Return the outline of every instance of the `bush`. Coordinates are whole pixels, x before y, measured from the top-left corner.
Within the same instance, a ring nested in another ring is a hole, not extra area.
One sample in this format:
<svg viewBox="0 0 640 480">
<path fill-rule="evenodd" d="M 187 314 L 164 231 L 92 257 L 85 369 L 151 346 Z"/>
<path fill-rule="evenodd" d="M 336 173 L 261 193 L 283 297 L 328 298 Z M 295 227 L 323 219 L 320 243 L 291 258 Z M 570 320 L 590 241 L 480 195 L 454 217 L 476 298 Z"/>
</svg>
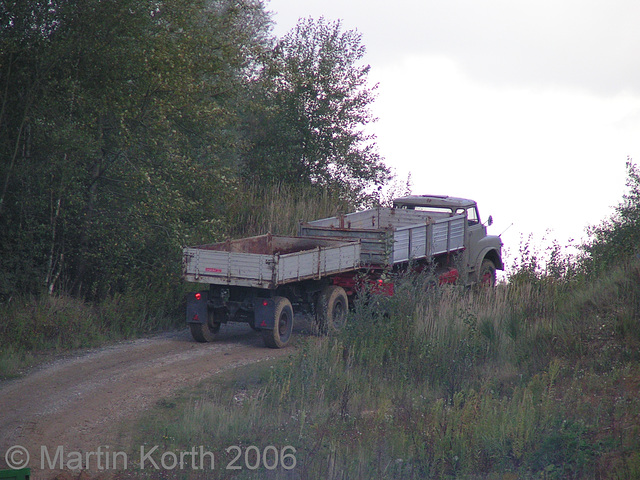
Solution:
<svg viewBox="0 0 640 480">
<path fill-rule="evenodd" d="M 98 303 L 92 303 L 66 295 L 49 295 L 18 297 L 0 305 L 0 318 L 5 319 L 0 326 L 0 377 L 14 376 L 25 367 L 33 363 L 35 354 L 50 352 L 62 352 L 80 348 L 94 347 L 111 341 L 133 337 L 173 327 L 184 320 L 180 301 L 176 301 L 173 309 L 166 309 L 169 297 L 143 291 L 133 291 L 126 294 L 117 294 L 106 298 Z M 174 292 L 174 298 L 180 294 Z"/>
<path fill-rule="evenodd" d="M 600 272 L 622 263 L 628 263 L 630 258 L 637 256 L 640 252 L 640 172 L 630 157 L 626 164 L 627 172 L 627 180 L 626 184 L 629 190 L 623 197 L 623 201 L 616 207 L 614 215 L 597 226 L 591 227 L 588 231 L 591 237 L 590 241 L 583 247 L 586 254 L 585 264 L 592 272 Z"/>
</svg>

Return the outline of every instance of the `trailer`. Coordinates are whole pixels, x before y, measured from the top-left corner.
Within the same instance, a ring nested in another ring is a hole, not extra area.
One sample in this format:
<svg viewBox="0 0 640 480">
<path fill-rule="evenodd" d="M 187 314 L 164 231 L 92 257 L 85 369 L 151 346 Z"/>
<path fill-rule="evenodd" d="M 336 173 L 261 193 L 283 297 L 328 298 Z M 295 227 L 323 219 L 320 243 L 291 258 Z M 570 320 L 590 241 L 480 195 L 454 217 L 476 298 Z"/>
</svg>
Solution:
<svg viewBox="0 0 640 480">
<path fill-rule="evenodd" d="M 212 341 L 223 323 L 234 321 L 246 322 L 255 330 L 261 331 L 266 345 L 273 348 L 281 348 L 288 343 L 293 328 L 294 306 L 299 313 L 312 314 L 324 318 L 325 328 L 336 328 L 346 320 L 348 301 L 345 291 L 331 284 L 331 277 L 340 273 L 356 271 L 360 265 L 360 242 L 351 240 L 347 242 L 333 239 L 287 237 L 268 234 L 243 239 L 185 248 L 183 258 L 183 276 L 186 281 L 209 284 L 210 289 L 189 295 L 187 303 L 187 318 L 193 338 L 200 342 Z"/>
<path fill-rule="evenodd" d="M 348 242 L 330 239 L 287 237 L 268 234 L 265 235 L 188 248 L 184 249 L 184 279 L 193 282 L 274 290 L 289 283 L 310 280 L 319 280 L 330 275 L 357 269 L 360 263 L 360 242 L 352 240 Z"/>
<path fill-rule="evenodd" d="M 267 346 L 277 349 L 286 346 L 291 336 L 295 313 L 312 316 L 321 332 L 337 330 L 344 324 L 351 299 L 367 284 L 387 295 L 393 295 L 393 283 L 383 279 L 387 273 L 429 270 L 433 275 L 433 284 L 454 283 L 495 283 L 496 269 L 503 269 L 500 238 L 486 234 L 486 226 L 481 222 L 475 201 L 445 196 L 411 196 L 395 200 L 392 208 L 377 208 L 301 223 L 297 237 L 266 235 L 184 248 L 183 276 L 186 281 L 209 285 L 208 289 L 190 294 L 187 301 L 187 321 L 194 339 L 201 342 L 213 341 L 222 323 L 233 321 L 247 322 L 254 330 L 260 331 Z"/>
</svg>

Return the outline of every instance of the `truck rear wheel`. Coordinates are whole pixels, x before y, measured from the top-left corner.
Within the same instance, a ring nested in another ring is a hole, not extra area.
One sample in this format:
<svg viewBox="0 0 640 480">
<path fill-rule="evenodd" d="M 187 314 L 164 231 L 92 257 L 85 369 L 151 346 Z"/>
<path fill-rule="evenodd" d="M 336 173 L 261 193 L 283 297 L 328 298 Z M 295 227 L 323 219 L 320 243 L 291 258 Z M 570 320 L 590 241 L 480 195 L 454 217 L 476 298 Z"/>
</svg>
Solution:
<svg viewBox="0 0 640 480">
<path fill-rule="evenodd" d="M 293 327 L 293 309 L 289 300 L 284 297 L 274 297 L 275 308 L 274 313 L 274 328 L 271 330 L 263 330 L 261 331 L 265 345 L 271 348 L 282 348 L 286 346 L 291 338 Z"/>
<path fill-rule="evenodd" d="M 335 332 L 343 328 L 346 323 L 348 308 L 348 298 L 344 288 L 332 285 L 324 288 L 319 295 L 316 306 L 316 320 L 320 333 L 325 334 Z"/>
</svg>

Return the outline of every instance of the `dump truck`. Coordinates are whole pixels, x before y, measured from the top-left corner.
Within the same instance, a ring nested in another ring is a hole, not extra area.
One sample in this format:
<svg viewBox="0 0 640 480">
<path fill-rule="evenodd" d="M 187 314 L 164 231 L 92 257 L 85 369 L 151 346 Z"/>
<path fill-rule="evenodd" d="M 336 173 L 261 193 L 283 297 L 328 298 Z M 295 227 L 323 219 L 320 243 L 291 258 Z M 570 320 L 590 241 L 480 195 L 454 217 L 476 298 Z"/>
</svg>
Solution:
<svg viewBox="0 0 640 480">
<path fill-rule="evenodd" d="M 492 224 L 492 217 L 481 223 L 476 201 L 456 197 L 432 195 L 415 195 L 395 199 L 391 208 L 380 207 L 318 220 L 300 223 L 297 236 L 264 235 L 186 248 L 183 253 L 183 277 L 186 281 L 208 285 L 208 289 L 188 294 L 186 318 L 193 337 L 198 342 L 213 341 L 222 324 L 230 321 L 247 323 L 255 330 L 260 331 L 266 347 L 283 348 L 290 342 L 295 315 L 302 314 L 314 319 L 320 332 L 328 332 L 340 329 L 346 321 L 349 306 L 362 289 L 370 289 L 385 295 L 393 295 L 393 274 L 411 272 L 427 272 L 431 285 L 455 284 L 472 285 L 478 283 L 493 286 L 496 280 L 496 270 L 503 270 L 501 238 L 487 234 L 486 226 Z"/>
</svg>

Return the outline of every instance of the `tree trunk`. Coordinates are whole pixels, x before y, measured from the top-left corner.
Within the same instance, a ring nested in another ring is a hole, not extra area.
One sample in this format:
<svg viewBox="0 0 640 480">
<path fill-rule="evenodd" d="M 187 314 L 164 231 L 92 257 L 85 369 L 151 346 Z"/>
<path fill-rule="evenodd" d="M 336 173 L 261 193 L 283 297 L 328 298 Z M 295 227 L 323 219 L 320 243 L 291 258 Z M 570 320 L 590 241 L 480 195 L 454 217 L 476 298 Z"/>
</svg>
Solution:
<svg viewBox="0 0 640 480">
<path fill-rule="evenodd" d="M 79 295 L 82 293 L 82 285 L 90 265 L 88 258 L 91 235 L 90 234 L 92 227 L 95 212 L 95 208 L 98 198 L 98 183 L 103 173 L 101 166 L 101 160 L 97 160 L 93 166 L 91 181 L 88 191 L 88 198 L 83 213 L 82 226 L 79 247 L 78 265 L 74 281 L 71 290 L 74 294 Z"/>
</svg>

